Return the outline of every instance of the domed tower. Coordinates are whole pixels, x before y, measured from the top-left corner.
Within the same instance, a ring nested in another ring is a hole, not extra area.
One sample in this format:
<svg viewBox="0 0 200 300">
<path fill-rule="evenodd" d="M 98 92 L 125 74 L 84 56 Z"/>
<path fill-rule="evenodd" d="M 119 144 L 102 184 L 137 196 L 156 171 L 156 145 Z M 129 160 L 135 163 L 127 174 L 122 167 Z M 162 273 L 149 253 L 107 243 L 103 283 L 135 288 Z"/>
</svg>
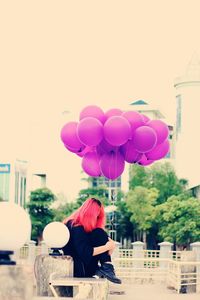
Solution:
<svg viewBox="0 0 200 300">
<path fill-rule="evenodd" d="M 189 184 L 189 188 L 191 188 L 200 185 L 200 174 L 199 170 L 200 166 L 200 60 L 197 54 L 194 54 L 190 62 L 187 67 L 184 75 L 175 79 L 175 83 L 174 85 L 176 93 L 176 130 L 176 148 L 175 161 L 177 173 L 179 177 L 188 179 Z"/>
</svg>

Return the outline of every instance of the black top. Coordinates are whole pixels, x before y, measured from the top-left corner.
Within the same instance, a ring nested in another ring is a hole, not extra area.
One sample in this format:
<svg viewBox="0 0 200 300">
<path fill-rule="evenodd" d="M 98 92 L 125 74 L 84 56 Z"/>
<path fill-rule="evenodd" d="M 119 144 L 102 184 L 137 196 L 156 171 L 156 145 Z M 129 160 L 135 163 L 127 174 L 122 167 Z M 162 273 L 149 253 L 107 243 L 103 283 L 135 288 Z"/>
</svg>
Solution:
<svg viewBox="0 0 200 300">
<path fill-rule="evenodd" d="M 70 234 L 70 238 L 67 244 L 63 247 L 63 251 L 65 255 L 68 255 L 72 257 L 74 261 L 74 276 L 77 277 L 86 277 L 87 275 L 87 264 L 88 266 L 91 261 L 93 256 L 93 247 L 91 244 L 89 237 L 89 233 L 85 232 L 83 226 L 72 226 L 71 221 L 67 221 L 69 222 L 65 225 L 68 227 Z"/>
</svg>

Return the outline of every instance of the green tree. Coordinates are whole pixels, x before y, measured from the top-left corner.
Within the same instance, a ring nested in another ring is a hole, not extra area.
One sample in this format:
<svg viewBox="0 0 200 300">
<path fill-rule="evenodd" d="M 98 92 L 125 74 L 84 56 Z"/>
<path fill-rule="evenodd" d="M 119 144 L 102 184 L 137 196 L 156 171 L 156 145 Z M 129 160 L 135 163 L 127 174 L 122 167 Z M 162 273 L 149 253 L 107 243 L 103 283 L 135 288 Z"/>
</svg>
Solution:
<svg viewBox="0 0 200 300">
<path fill-rule="evenodd" d="M 130 166 L 129 181 L 129 189 L 131 190 L 138 186 L 142 186 L 146 187 L 148 183 L 149 180 L 147 172 L 145 167 L 144 167 L 140 165 L 135 164 Z"/>
<path fill-rule="evenodd" d="M 175 246 L 179 247 L 188 247 L 190 243 L 200 240 L 200 203 L 198 199 L 193 197 L 188 196 L 188 194 L 183 194 L 176 196 L 172 196 L 164 203 L 158 206 L 157 207 L 157 219 L 159 219 L 160 226 L 159 235 L 165 240 L 174 243 Z"/>
<path fill-rule="evenodd" d="M 169 162 L 164 162 L 166 163 L 156 163 L 153 165 L 147 170 L 148 180 L 148 187 L 152 187 L 156 188 L 159 192 L 159 196 L 156 202 L 156 204 L 160 204 L 165 202 L 170 196 L 174 195 L 178 195 L 182 193 L 184 191 L 187 184 L 187 180 L 182 179 L 178 179 L 173 167 Z"/>
<path fill-rule="evenodd" d="M 105 206 L 108 205 L 109 201 L 108 200 L 108 192 L 107 188 L 103 186 L 98 186 L 100 187 L 93 187 L 85 189 L 80 190 L 79 195 L 78 193 L 78 198 L 76 200 L 78 206 L 82 205 L 82 204 L 87 198 L 92 197 L 99 199 Z"/>
<path fill-rule="evenodd" d="M 77 203 L 71 202 L 68 202 L 60 204 L 57 208 L 54 208 L 54 221 L 57 221 L 61 222 L 67 217 L 70 215 L 78 208 Z"/>
<path fill-rule="evenodd" d="M 156 204 L 160 204 L 165 202 L 170 196 L 174 195 L 178 195 L 184 191 L 187 185 L 187 180 L 183 179 L 178 179 L 174 170 L 173 166 L 168 162 L 162 163 L 164 162 L 158 162 L 153 164 L 153 165 L 149 167 L 145 167 L 137 165 L 132 165 L 130 172 L 129 189 L 133 189 L 137 186 L 141 186 L 149 188 L 155 188 L 159 191 L 159 195 L 157 199 Z"/>
<path fill-rule="evenodd" d="M 41 188 L 30 192 L 30 201 L 27 205 L 31 219 L 32 225 L 32 231 L 31 238 L 36 241 L 41 242 L 40 241 L 42 237 L 42 233 L 45 226 L 49 223 L 53 221 L 54 215 L 53 210 L 51 207 L 52 204 L 55 199 L 55 195 L 47 188 Z"/>
<path fill-rule="evenodd" d="M 127 202 L 127 206 L 130 213 L 131 211 L 131 215 L 130 219 L 132 222 L 137 224 L 137 240 L 141 240 L 141 238 L 145 244 L 146 242 L 146 235 L 148 231 L 151 227 L 155 216 L 155 212 L 154 214 L 155 209 L 154 205 L 158 196 L 158 192 L 156 188 L 146 189 L 148 188 L 138 186 L 128 192 L 126 200 Z"/>
<path fill-rule="evenodd" d="M 117 205 L 116 217 L 117 221 L 117 235 L 118 239 L 131 238 L 131 239 L 133 238 L 133 234 L 135 230 L 136 225 L 135 223 L 130 221 L 131 216 L 131 212 L 129 211 L 127 206 L 127 202 L 122 198 L 121 200 L 117 201 L 116 205 Z"/>
</svg>

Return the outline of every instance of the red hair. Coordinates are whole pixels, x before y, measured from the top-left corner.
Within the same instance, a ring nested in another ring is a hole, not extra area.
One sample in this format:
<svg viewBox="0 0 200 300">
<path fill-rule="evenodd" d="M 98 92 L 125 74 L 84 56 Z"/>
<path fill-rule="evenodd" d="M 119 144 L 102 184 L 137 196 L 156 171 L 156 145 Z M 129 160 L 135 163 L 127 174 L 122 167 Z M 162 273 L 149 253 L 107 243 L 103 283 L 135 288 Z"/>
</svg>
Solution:
<svg viewBox="0 0 200 300">
<path fill-rule="evenodd" d="M 104 229 L 105 227 L 105 215 L 104 208 L 101 202 L 98 200 L 94 198 L 88 198 L 82 205 L 82 206 L 73 213 L 62 222 L 66 224 L 69 220 L 72 220 L 72 225 L 75 226 L 83 226 L 85 231 L 87 232 L 91 232 L 93 230 L 97 228 L 101 228 Z"/>
</svg>

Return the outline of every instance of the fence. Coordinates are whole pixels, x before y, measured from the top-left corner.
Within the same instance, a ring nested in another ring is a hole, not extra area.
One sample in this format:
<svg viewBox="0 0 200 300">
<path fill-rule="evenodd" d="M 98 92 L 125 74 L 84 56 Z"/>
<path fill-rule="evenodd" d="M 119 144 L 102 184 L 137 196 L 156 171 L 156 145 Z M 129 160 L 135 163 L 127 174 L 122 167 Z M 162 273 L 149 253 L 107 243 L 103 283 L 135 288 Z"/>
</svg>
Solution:
<svg viewBox="0 0 200 300">
<path fill-rule="evenodd" d="M 191 251 L 171 251 L 172 245 L 167 242 L 160 243 L 160 250 L 143 250 L 144 246 L 142 242 L 132 243 L 132 249 L 120 249 L 120 243 L 118 247 L 113 258 L 117 275 L 125 282 L 136 283 L 152 283 L 163 282 L 170 288 L 174 289 L 179 293 L 183 293 L 200 292 L 200 242 L 194 243 L 191 246 Z M 16 255 L 16 259 L 18 263 L 25 264 L 29 263 L 33 264 L 36 256 L 40 254 L 46 254 L 50 252 L 50 249 L 42 242 L 40 246 L 35 247 L 35 242 L 31 241 L 29 245 L 25 245 Z"/>
</svg>

